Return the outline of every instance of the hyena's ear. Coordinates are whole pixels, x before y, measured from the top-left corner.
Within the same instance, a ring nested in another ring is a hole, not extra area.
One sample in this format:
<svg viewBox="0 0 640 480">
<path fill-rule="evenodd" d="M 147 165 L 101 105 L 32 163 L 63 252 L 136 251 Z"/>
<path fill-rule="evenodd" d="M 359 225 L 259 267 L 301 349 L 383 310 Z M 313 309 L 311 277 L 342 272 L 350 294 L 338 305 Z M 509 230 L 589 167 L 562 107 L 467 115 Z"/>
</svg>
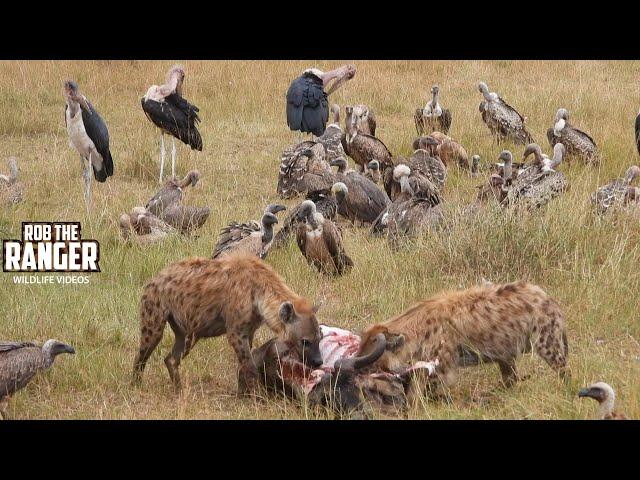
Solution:
<svg viewBox="0 0 640 480">
<path fill-rule="evenodd" d="M 282 303 L 280 307 L 279 314 L 281 321 L 286 324 L 295 322 L 296 317 L 294 308 L 291 302 L 287 301 Z"/>
<path fill-rule="evenodd" d="M 386 345 L 386 349 L 393 352 L 399 348 L 405 343 L 405 339 L 404 335 L 400 334 L 387 334 L 386 337 L 387 341 Z"/>
<path fill-rule="evenodd" d="M 317 314 L 317 313 L 321 307 L 320 303 L 312 306 L 312 311 L 314 315 Z"/>
</svg>

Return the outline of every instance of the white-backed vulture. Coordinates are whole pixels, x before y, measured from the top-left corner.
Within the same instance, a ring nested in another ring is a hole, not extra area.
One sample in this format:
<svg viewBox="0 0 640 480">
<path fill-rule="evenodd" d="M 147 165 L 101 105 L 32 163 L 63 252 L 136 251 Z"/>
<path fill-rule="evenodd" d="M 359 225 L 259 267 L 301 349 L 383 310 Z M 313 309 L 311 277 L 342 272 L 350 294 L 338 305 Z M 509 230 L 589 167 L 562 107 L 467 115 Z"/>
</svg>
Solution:
<svg viewBox="0 0 640 480">
<path fill-rule="evenodd" d="M 7 419 L 6 406 L 10 397 L 16 392 L 26 386 L 39 371 L 46 370 L 52 366 L 57 355 L 65 353 L 76 354 L 73 347 L 53 339 L 49 339 L 42 346 L 29 342 L 20 342 L 0 341 L 0 419 Z"/>
<path fill-rule="evenodd" d="M 331 108 L 332 123 L 328 124 L 324 133 L 315 140 L 324 146 L 326 155 L 325 159 L 330 162 L 331 160 L 345 156 L 345 152 L 342 144 L 342 140 L 344 133 L 342 128 L 340 125 L 340 106 L 334 103 Z"/>
<path fill-rule="evenodd" d="M 367 166 L 367 169 L 365 173 L 365 177 L 366 177 L 378 185 L 381 181 L 380 163 L 376 160 L 372 160 Z"/>
<path fill-rule="evenodd" d="M 254 220 L 244 223 L 232 222 L 221 230 L 218 241 L 214 248 L 212 258 L 216 258 L 220 256 L 232 253 L 243 252 L 250 253 L 262 259 L 265 259 L 274 238 L 273 231 L 273 225 L 279 222 L 275 214 L 286 209 L 285 205 L 271 204 L 266 207 L 260 222 Z"/>
<path fill-rule="evenodd" d="M 394 175 L 401 186 L 401 193 L 389 207 L 387 211 L 387 229 L 389 238 L 393 240 L 400 236 L 410 236 L 436 228 L 442 223 L 443 213 L 439 202 L 435 203 L 431 197 L 417 197 L 414 187 L 417 183 L 410 178 L 411 168 L 405 165 L 399 165 L 394 168 Z"/>
<path fill-rule="evenodd" d="M 591 201 L 600 215 L 607 212 L 610 208 L 622 204 L 623 206 L 629 197 L 628 192 L 628 188 L 636 177 L 640 176 L 640 167 L 634 165 L 628 168 L 624 177 L 614 180 L 608 184 L 601 187 L 591 195 Z"/>
<path fill-rule="evenodd" d="M 449 137 L 445 138 L 430 135 L 427 137 L 420 137 L 418 140 L 418 149 L 427 149 L 432 156 L 437 156 L 448 167 L 451 165 L 456 165 L 467 170 L 469 167 L 468 155 L 464 147 Z M 426 142 L 426 138 L 431 138 L 435 140 L 435 144 Z"/>
<path fill-rule="evenodd" d="M 472 156 L 471 171 L 471 175 L 472 177 L 476 177 L 478 175 L 480 167 L 480 156 L 476 154 Z"/>
<path fill-rule="evenodd" d="M 331 220 L 325 219 L 321 213 L 317 212 L 315 204 L 309 200 L 305 200 L 299 209 L 298 218 L 305 221 L 297 226 L 296 238 L 300 250 L 309 264 L 317 268 L 320 272 L 332 275 L 341 275 L 354 265 L 352 261 L 345 251 L 340 230 Z"/>
<path fill-rule="evenodd" d="M 0 174 L 0 205 L 7 206 L 16 204 L 23 201 L 25 188 L 22 182 L 17 181 L 18 175 L 18 166 L 16 157 L 10 157 L 7 161 L 9 169 L 9 175 Z"/>
<path fill-rule="evenodd" d="M 347 106 L 346 109 L 352 108 L 351 122 L 352 122 L 359 132 L 370 135 L 375 137 L 376 127 L 376 120 L 374 112 L 366 105 L 358 104 L 351 106 Z M 346 119 L 350 119 L 348 115 Z"/>
<path fill-rule="evenodd" d="M 487 84 L 481 81 L 478 85 L 478 90 L 482 93 L 484 100 L 480 103 L 479 108 L 484 122 L 500 144 L 506 137 L 516 144 L 525 144 L 534 143 L 532 136 L 526 129 L 525 124 L 525 118 L 512 107 L 508 104 L 494 92 L 489 92 Z"/>
<path fill-rule="evenodd" d="M 627 417 L 623 414 L 618 413 L 614 411 L 616 397 L 613 388 L 608 384 L 604 382 L 598 382 L 580 390 L 578 394 L 579 398 L 591 398 L 597 401 L 599 405 L 597 414 L 599 419 L 608 420 L 627 420 Z"/>
<path fill-rule="evenodd" d="M 304 195 L 308 192 L 323 190 L 329 190 L 335 181 L 334 175 L 326 158 L 326 150 L 323 144 L 315 141 L 306 141 L 286 148 L 282 154 L 277 187 L 277 192 L 280 197 L 285 199 Z"/>
<path fill-rule="evenodd" d="M 417 108 L 414 117 L 414 121 L 418 135 L 428 134 L 436 130 L 447 134 L 450 130 L 452 118 L 451 113 L 449 109 L 443 109 L 439 102 L 439 86 L 435 85 L 431 88 L 432 100 L 428 101 L 424 108 Z"/>
<path fill-rule="evenodd" d="M 272 242 L 270 249 L 277 248 L 287 243 L 292 232 L 295 232 L 299 223 L 305 219 L 298 219 L 298 214 L 304 201 L 290 209 L 287 215 L 281 223 L 281 227 L 276 234 Z M 325 219 L 334 220 L 337 214 L 337 205 L 336 200 L 331 193 L 331 189 L 321 190 L 306 193 L 306 200 L 311 200 L 316 206 L 317 211 L 322 214 Z"/>
<path fill-rule="evenodd" d="M 211 211 L 209 207 L 202 207 L 188 206 L 180 204 L 173 204 L 166 208 L 160 218 L 170 225 L 184 234 L 189 234 L 203 226 L 210 215 Z"/>
<path fill-rule="evenodd" d="M 130 240 L 134 241 L 142 245 L 153 244 L 161 241 L 171 234 L 176 233 L 176 230 L 171 226 L 151 213 L 145 207 L 134 207 L 130 214 L 122 214 L 119 219 L 119 224 L 122 236 L 125 241 Z"/>
<path fill-rule="evenodd" d="M 390 201 L 386 193 L 382 190 L 373 182 L 360 173 L 354 171 L 348 172 L 346 169 L 346 160 L 344 158 L 333 160 L 332 166 L 338 166 L 338 174 L 336 174 L 337 183 L 333 185 L 332 192 L 336 197 L 336 201 L 338 208 L 338 213 L 353 222 L 359 221 L 362 223 L 372 223 L 388 205 Z M 336 190 L 338 184 L 344 185 L 344 188 L 340 187 Z M 346 171 L 345 173 L 340 173 L 340 171 Z"/>
<path fill-rule="evenodd" d="M 354 120 L 354 112 L 353 107 L 347 106 L 346 109 L 347 114 L 346 125 L 347 131 L 343 140 L 343 146 L 346 153 L 354 160 L 360 171 L 364 171 L 366 166 L 373 160 L 377 160 L 382 170 L 393 166 L 393 157 L 391 153 L 384 143 L 374 136 L 362 132 L 358 129 Z"/>
<path fill-rule="evenodd" d="M 404 164 L 410 167 L 410 178 L 413 183 L 415 196 L 419 198 L 425 198 L 435 196 L 439 197 L 444 188 L 446 181 L 447 171 L 446 167 L 440 158 L 431 154 L 429 150 L 435 145 L 437 145 L 437 141 L 430 137 L 421 137 L 419 147 L 408 160 L 398 157 L 395 162 L 395 166 Z M 387 169 L 384 174 L 384 188 L 390 198 L 393 202 L 400 191 L 400 183 L 396 177 L 394 169 Z M 431 199 L 434 204 L 439 203 L 440 200 Z"/>
<path fill-rule="evenodd" d="M 566 149 L 566 156 L 568 160 L 574 157 L 579 158 L 588 164 L 597 164 L 600 160 L 600 156 L 595 141 L 586 133 L 576 128 L 569 123 L 569 115 L 567 109 L 561 108 L 557 111 L 554 121 L 554 127 L 547 129 L 547 137 L 549 142 L 552 147 L 559 143 L 564 145 Z"/>
<path fill-rule="evenodd" d="M 529 208 L 540 208 L 567 190 L 570 186 L 564 173 L 555 170 L 563 160 L 565 149 L 564 145 L 559 143 L 554 146 L 554 154 L 552 159 L 542 153 L 540 147 L 536 144 L 527 145 L 523 157 L 523 163 L 532 152 L 536 157 L 534 162 L 521 170 L 509 188 L 505 203 L 509 205 L 522 204 Z"/>
<path fill-rule="evenodd" d="M 198 170 L 193 170 L 188 172 L 186 176 L 181 181 L 173 178 L 165 182 L 164 186 L 146 203 L 145 208 L 154 215 L 161 217 L 165 208 L 175 204 L 179 204 L 183 198 L 185 188 L 189 186 L 195 186 L 198 182 L 200 178 L 200 174 Z"/>
</svg>

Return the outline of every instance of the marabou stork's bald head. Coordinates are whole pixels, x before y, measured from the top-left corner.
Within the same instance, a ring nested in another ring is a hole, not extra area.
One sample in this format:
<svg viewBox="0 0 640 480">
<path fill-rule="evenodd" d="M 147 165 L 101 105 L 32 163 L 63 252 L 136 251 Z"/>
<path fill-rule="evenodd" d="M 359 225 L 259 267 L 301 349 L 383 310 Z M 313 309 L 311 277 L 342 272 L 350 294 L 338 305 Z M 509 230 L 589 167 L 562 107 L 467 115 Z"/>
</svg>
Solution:
<svg viewBox="0 0 640 480">
<path fill-rule="evenodd" d="M 175 78 L 176 86 L 176 92 L 180 95 L 182 95 L 182 85 L 184 81 L 185 75 L 185 71 L 183 65 L 176 64 L 170 68 L 170 69 L 167 73 L 166 80 L 167 84 L 171 84 L 171 83 Z"/>
<path fill-rule="evenodd" d="M 355 76 L 356 68 L 353 64 L 347 64 L 333 70 L 325 72 L 315 68 L 305 70 L 305 73 L 309 72 L 320 78 L 323 82 L 323 87 L 326 91 L 327 95 L 329 95 L 335 91 Z M 327 89 L 328 85 L 331 81 L 335 82 Z"/>
<path fill-rule="evenodd" d="M 88 105 L 84 96 L 80 94 L 79 90 L 78 85 L 74 80 L 66 80 L 64 83 L 63 93 L 67 101 L 76 102 L 81 104 L 86 110 L 90 110 Z"/>
</svg>

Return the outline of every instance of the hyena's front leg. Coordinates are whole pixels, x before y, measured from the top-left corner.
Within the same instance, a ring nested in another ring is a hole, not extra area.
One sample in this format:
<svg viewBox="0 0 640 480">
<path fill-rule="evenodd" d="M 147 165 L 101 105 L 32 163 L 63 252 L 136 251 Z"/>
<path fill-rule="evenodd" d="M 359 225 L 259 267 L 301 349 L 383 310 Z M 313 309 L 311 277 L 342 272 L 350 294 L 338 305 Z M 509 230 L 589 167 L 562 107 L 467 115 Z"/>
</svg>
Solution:
<svg viewBox="0 0 640 480">
<path fill-rule="evenodd" d="M 258 372 L 251 355 L 251 342 L 250 337 L 246 332 L 240 331 L 231 331 L 226 334 L 229 341 L 236 354 L 239 363 L 238 378 L 238 394 L 242 395 L 250 393 L 257 389 L 259 377 Z"/>
<path fill-rule="evenodd" d="M 514 358 L 507 360 L 498 360 L 497 362 L 502 376 L 502 380 L 506 388 L 513 386 L 512 385 L 519 380 L 516 368 L 516 363 Z"/>
</svg>

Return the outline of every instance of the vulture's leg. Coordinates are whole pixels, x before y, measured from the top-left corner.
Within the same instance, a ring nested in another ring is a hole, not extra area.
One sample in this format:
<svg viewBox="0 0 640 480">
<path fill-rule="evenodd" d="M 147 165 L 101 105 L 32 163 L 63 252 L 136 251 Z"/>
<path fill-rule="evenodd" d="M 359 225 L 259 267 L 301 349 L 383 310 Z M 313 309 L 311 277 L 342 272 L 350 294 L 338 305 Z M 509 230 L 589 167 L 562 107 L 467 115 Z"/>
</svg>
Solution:
<svg viewBox="0 0 640 480">
<path fill-rule="evenodd" d="M 175 170 L 176 152 L 175 139 L 176 138 L 172 137 L 172 178 L 175 178 Z"/>
<path fill-rule="evenodd" d="M 162 181 L 164 169 L 164 158 L 165 154 L 164 137 L 164 132 L 161 132 L 160 145 L 160 174 L 159 183 L 162 184 Z"/>
</svg>

